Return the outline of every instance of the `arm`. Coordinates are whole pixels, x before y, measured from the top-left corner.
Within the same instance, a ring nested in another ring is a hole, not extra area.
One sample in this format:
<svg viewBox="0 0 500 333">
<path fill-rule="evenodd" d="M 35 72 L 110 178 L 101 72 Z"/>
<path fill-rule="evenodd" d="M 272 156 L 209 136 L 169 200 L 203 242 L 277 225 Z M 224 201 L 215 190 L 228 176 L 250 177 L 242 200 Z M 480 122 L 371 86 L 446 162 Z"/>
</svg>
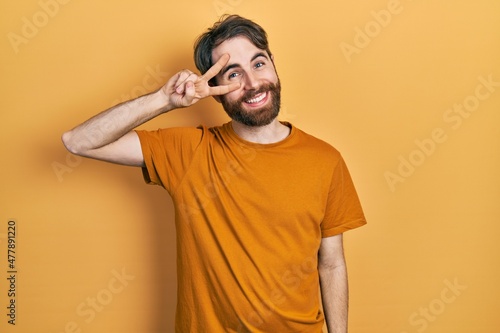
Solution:
<svg viewBox="0 0 500 333">
<path fill-rule="evenodd" d="M 319 260 L 318 267 L 320 279 L 321 293 L 326 321 L 329 333 L 347 333 L 348 305 L 348 285 L 347 272 L 343 249 L 342 234 L 334 236 L 323 238 L 319 250 Z"/>
<path fill-rule="evenodd" d="M 144 162 L 138 136 L 132 129 L 159 115 L 177 108 L 187 107 L 208 96 L 222 95 L 239 88 L 239 84 L 234 84 L 223 86 L 210 87 L 207 82 L 220 72 L 221 68 L 228 62 L 229 56 L 224 54 L 203 76 L 199 76 L 187 70 L 181 71 L 168 80 L 166 84 L 157 91 L 130 101 L 125 102 L 111 108 L 93 117 L 71 130 L 64 133 L 62 139 L 65 146 L 71 153 L 82 156 L 130 166 L 143 166 Z"/>
</svg>

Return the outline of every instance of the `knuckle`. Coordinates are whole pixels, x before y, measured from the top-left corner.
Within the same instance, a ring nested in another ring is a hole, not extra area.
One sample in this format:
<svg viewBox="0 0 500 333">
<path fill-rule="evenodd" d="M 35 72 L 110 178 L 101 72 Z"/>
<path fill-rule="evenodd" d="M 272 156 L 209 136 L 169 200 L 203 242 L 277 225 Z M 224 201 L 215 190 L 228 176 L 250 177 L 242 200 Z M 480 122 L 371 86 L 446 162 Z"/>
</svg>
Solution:
<svg viewBox="0 0 500 333">
<path fill-rule="evenodd" d="M 185 79 L 185 78 L 189 77 L 192 73 L 192 72 L 186 69 L 179 71 L 179 78 Z"/>
</svg>

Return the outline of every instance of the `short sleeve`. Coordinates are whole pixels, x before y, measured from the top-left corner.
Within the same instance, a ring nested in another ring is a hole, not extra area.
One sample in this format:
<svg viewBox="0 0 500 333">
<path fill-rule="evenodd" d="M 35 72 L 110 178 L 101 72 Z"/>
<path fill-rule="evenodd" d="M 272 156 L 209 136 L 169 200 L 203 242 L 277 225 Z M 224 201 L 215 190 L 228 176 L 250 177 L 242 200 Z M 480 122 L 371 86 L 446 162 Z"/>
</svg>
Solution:
<svg viewBox="0 0 500 333">
<path fill-rule="evenodd" d="M 331 180 L 329 193 L 327 200 L 327 205 L 324 218 L 321 225 L 322 237 L 330 237 L 364 225 L 366 221 L 357 193 L 346 165 L 341 156 L 334 168 Z"/>
<path fill-rule="evenodd" d="M 136 130 L 139 137 L 145 165 L 142 169 L 144 179 L 146 183 L 161 186 L 173 193 L 182 179 L 194 156 L 199 145 L 202 140 L 205 129 L 203 126 L 198 128 L 175 128 L 161 129 L 153 131 Z"/>
</svg>

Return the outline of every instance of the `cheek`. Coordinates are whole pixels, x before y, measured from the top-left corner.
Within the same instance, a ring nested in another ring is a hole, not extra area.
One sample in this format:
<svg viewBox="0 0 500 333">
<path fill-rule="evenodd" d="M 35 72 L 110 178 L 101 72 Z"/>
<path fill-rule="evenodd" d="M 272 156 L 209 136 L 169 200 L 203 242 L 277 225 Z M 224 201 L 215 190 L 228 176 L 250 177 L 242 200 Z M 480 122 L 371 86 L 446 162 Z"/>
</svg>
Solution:
<svg viewBox="0 0 500 333">
<path fill-rule="evenodd" d="M 275 84 L 278 82 L 278 78 L 277 73 L 273 70 L 270 74 L 269 72 L 268 79 L 269 81 Z"/>
<path fill-rule="evenodd" d="M 226 101 L 230 103 L 236 102 L 242 95 L 241 88 L 221 96 Z"/>
</svg>

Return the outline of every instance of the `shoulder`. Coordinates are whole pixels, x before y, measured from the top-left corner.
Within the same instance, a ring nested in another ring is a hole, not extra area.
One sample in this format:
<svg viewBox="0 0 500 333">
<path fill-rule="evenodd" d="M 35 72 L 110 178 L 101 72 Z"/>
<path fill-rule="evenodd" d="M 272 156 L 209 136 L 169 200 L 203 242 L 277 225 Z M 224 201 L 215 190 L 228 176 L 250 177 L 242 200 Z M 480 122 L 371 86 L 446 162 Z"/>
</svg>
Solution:
<svg viewBox="0 0 500 333">
<path fill-rule="evenodd" d="M 189 138 L 191 137 L 198 138 L 208 133 L 209 129 L 205 126 L 201 125 L 197 127 L 181 127 L 161 128 L 154 130 L 136 130 L 136 131 L 140 137 L 144 137 L 146 140 L 148 137 L 167 138 L 171 138 L 175 137 L 182 138 Z"/>
<path fill-rule="evenodd" d="M 297 142 L 304 148 L 313 153 L 318 154 L 323 157 L 329 157 L 337 160 L 341 158 L 340 152 L 331 144 L 298 128 L 292 125 L 294 130 Z"/>
<path fill-rule="evenodd" d="M 136 130 L 142 145 L 145 146 L 171 148 L 174 147 L 181 147 L 194 149 L 200 145 L 209 136 L 210 130 L 205 126 L 199 126 L 197 127 L 180 127 L 162 128 L 155 130 Z"/>
</svg>

